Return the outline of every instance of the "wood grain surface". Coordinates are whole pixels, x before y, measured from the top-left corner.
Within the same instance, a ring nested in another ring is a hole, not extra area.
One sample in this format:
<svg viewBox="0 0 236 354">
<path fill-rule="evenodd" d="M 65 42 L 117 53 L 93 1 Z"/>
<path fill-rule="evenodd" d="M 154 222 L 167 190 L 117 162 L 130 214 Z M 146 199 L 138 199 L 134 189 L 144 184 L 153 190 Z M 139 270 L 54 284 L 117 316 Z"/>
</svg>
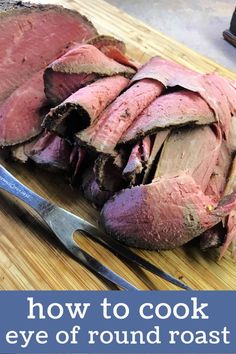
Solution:
<svg viewBox="0 0 236 354">
<path fill-rule="evenodd" d="M 116 289 L 108 283 L 97 277 L 70 257 L 44 225 L 41 220 L 22 204 L 2 191 L 0 197 L 0 289 L 88 289 L 93 290 Z M 220 66 L 196 53 L 101 0 L 41 0 L 40 3 L 49 3 L 60 4 L 79 11 L 92 21 L 100 33 L 114 35 L 126 42 L 129 55 L 141 62 L 145 61 L 154 55 L 159 55 L 165 58 L 172 59 L 189 67 L 202 72 L 216 72 L 236 80 L 236 74 Z M 194 289 L 236 289 L 236 266 L 230 258 L 229 251 L 223 261 L 217 262 L 218 251 L 214 250 L 206 253 L 200 252 L 197 241 L 189 245 L 172 251 L 157 253 L 159 252 L 137 251 L 142 255 L 155 264 L 175 276 L 181 279 Z M 73 190 L 67 183 L 64 177 L 47 172 L 31 166 L 23 166 L 10 162 L 3 163 L 18 179 L 43 196 L 92 222 L 96 224 L 99 216 L 97 211 L 82 198 L 78 190 Z M 141 289 L 175 289 L 175 287 L 169 284 L 145 271 L 131 268 L 99 246 L 79 235 L 78 239 L 81 246 L 102 262 L 107 265 Z"/>
</svg>

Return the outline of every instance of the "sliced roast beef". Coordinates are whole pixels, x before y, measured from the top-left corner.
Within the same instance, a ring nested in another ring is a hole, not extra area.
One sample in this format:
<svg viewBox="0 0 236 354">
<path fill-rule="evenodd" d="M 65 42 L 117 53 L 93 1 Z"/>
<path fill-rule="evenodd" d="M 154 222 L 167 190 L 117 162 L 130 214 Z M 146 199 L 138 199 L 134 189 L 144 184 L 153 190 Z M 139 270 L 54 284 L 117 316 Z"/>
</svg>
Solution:
<svg viewBox="0 0 236 354">
<path fill-rule="evenodd" d="M 43 83 L 43 72 L 40 71 L 27 81 L 20 87 L 13 92 L 0 106 L 0 145 L 3 146 L 14 145 L 26 141 L 40 133 L 42 129 L 41 126 L 42 121 L 45 114 L 46 104 L 46 98 L 44 94 Z"/>
<path fill-rule="evenodd" d="M 171 87 L 180 86 L 189 90 L 199 93 L 202 97 L 207 102 L 214 112 L 217 119 L 220 123 L 222 130 L 227 138 L 230 128 L 232 115 L 235 115 L 236 105 L 236 93 L 235 84 L 225 78 L 217 75 L 211 74 L 202 75 L 198 73 L 188 69 L 181 65 L 170 61 L 164 60 L 158 57 L 154 57 L 142 67 L 133 78 L 132 82 L 142 79 L 149 78 L 155 79 L 163 83 L 163 85 Z"/>
<path fill-rule="evenodd" d="M 157 130 L 174 126 L 182 126 L 188 124 L 193 124 L 200 125 L 209 124 L 215 121 L 214 113 L 205 101 L 201 98 L 199 94 L 185 90 L 175 92 L 161 96 L 154 100 L 140 115 L 133 123 L 125 133 L 123 137 L 121 138 L 120 143 L 124 143 L 136 140 L 142 136 L 156 132 Z"/>
<path fill-rule="evenodd" d="M 209 196 L 216 203 L 218 203 L 223 194 L 226 184 L 230 166 L 232 158 L 231 154 L 228 149 L 225 141 L 223 141 L 220 150 L 217 162 L 214 169 L 206 189 L 205 194 Z M 222 223 L 217 224 L 217 225 L 203 233 L 200 237 L 200 248 L 205 251 L 209 249 L 221 246 L 225 240 L 226 230 Z"/>
<path fill-rule="evenodd" d="M 93 168 L 89 167 L 84 173 L 82 177 L 82 181 L 81 188 L 86 199 L 91 202 L 96 206 L 100 207 L 103 206 L 106 201 L 110 198 L 112 194 L 111 192 L 103 191 L 99 186 L 96 180 Z"/>
<path fill-rule="evenodd" d="M 142 183 L 144 184 L 148 183 L 149 179 L 151 183 L 150 177 L 151 179 L 153 174 L 154 175 L 156 171 L 156 167 L 158 162 L 158 155 L 165 141 L 169 135 L 170 133 L 170 129 L 160 130 L 154 137 L 153 136 L 154 140 L 152 146 L 151 153 L 147 161 L 147 163 Z"/>
<path fill-rule="evenodd" d="M 61 54 L 63 49 L 68 46 L 71 42 L 82 42 L 96 35 L 96 30 L 89 21 L 78 13 L 59 6 L 47 5 L 35 5 L 18 1 L 2 1 L 0 5 L 0 15 L 1 19 L 0 24 L 0 49 L 1 53 L 0 62 L 0 80 L 1 84 L 0 91 L 0 102 L 6 98 L 18 87 L 30 78 L 32 74 L 40 70 Z"/>
<path fill-rule="evenodd" d="M 221 222 L 210 229 L 206 231 L 201 235 L 200 236 L 200 246 L 201 250 L 205 251 L 212 248 L 216 248 L 222 246 L 223 243 L 225 239 L 225 235 L 226 231 Z"/>
<path fill-rule="evenodd" d="M 202 77 L 201 83 L 202 85 L 198 90 L 201 95 L 208 103 L 214 111 L 216 115 L 216 117 L 220 124 L 221 128 L 225 135 L 228 140 L 229 133 L 232 123 L 232 116 L 236 114 L 236 89 L 233 88 L 228 80 L 218 75 L 211 74 L 207 74 Z"/>
<path fill-rule="evenodd" d="M 86 44 L 82 45 L 78 45 L 74 47 L 62 56 L 49 65 L 44 74 L 45 90 L 46 95 L 53 104 L 58 104 L 65 100 L 69 96 L 83 86 L 94 81 L 99 77 L 105 76 L 122 75 L 128 77 L 132 77 L 135 72 L 132 68 L 127 67 L 109 58 L 93 45 Z"/>
<path fill-rule="evenodd" d="M 146 164 L 150 156 L 152 148 L 152 142 L 151 137 L 148 136 L 143 139 L 142 138 L 141 145 L 142 157 L 142 161 Z"/>
<path fill-rule="evenodd" d="M 235 152 L 236 150 L 236 115 L 233 115 L 232 118 L 231 122 L 231 126 L 227 137 L 227 144 L 228 148 L 231 152 Z"/>
<path fill-rule="evenodd" d="M 223 141 L 221 145 L 219 155 L 214 169 L 206 189 L 205 193 L 211 197 L 217 203 L 223 195 L 225 188 L 232 160 L 232 156 L 229 150 L 225 141 Z"/>
<path fill-rule="evenodd" d="M 124 174 L 125 178 L 129 180 L 130 184 L 130 185 L 134 185 L 137 183 L 137 179 L 139 178 L 141 174 L 144 170 L 150 157 L 152 144 L 151 139 L 149 136 L 147 136 L 133 147 L 127 163 L 123 171 L 123 176 Z"/>
<path fill-rule="evenodd" d="M 52 105 L 53 106 L 59 105 L 61 103 L 72 94 L 81 88 L 96 81 L 100 76 L 94 73 L 92 74 L 80 73 L 82 74 L 70 74 L 58 72 L 54 72 L 54 71 L 48 68 L 46 75 L 46 82 L 44 78 L 45 92 L 47 98 Z"/>
<path fill-rule="evenodd" d="M 157 179 L 150 184 L 137 186 L 130 189 L 126 189 L 117 194 L 108 201 L 104 206 L 102 210 L 101 216 L 104 227 L 108 233 L 130 246 L 159 250 L 164 249 L 171 249 L 184 244 L 218 223 L 236 207 L 236 195 L 234 194 L 224 200 L 216 207 L 209 197 L 204 194 L 192 177 L 183 173 L 176 177 L 165 177 Z"/>
<path fill-rule="evenodd" d="M 156 56 L 152 58 L 141 67 L 131 81 L 134 82 L 147 78 L 154 79 L 161 82 L 165 87 L 171 87 L 180 86 L 187 89 L 191 91 L 198 92 L 199 88 L 201 85 L 201 81 L 202 75 L 179 64 L 175 62 L 171 61 Z"/>
<path fill-rule="evenodd" d="M 94 149 L 99 152 L 110 154 L 113 154 L 114 149 L 123 134 L 137 117 L 152 101 L 162 93 L 163 89 L 163 85 L 153 80 L 142 80 L 136 83 L 116 99 L 102 114 L 97 122 L 77 135 L 79 143 Z"/>
<path fill-rule="evenodd" d="M 232 243 L 232 255 L 235 259 L 236 255 L 236 207 L 229 215 L 228 220 L 226 220 L 227 231 L 227 235 L 224 243 L 220 253 L 220 258 L 222 258 L 229 247 Z M 225 197 L 231 193 L 236 191 L 236 157 L 234 157 L 229 176 L 224 193 Z"/>
<path fill-rule="evenodd" d="M 123 175 L 127 178 L 131 180 L 131 184 L 134 184 L 136 175 L 141 173 L 143 169 L 142 159 L 141 142 L 138 142 L 132 149 L 129 159 L 123 171 Z M 133 180 L 134 178 L 134 182 Z"/>
<path fill-rule="evenodd" d="M 189 128 L 181 128 L 183 129 L 173 131 L 165 142 L 160 158 L 156 172 L 155 177 L 176 176 L 185 173 L 191 175 L 195 181 L 201 188 L 204 193 L 206 189 L 217 162 L 221 145 L 222 139 L 220 130 L 215 126 L 213 129 L 207 125 L 203 127 Z"/>
<path fill-rule="evenodd" d="M 53 133 L 44 133 L 37 141 L 34 145 L 27 149 L 26 153 L 28 157 L 36 163 L 51 170 L 58 170 L 68 171 L 70 166 L 70 157 L 72 150 L 72 146 L 65 140 L 57 136 Z"/>
<path fill-rule="evenodd" d="M 233 210 L 230 214 L 227 221 L 227 233 L 226 238 L 221 250 L 220 255 L 220 260 L 225 254 L 225 253 L 230 246 L 232 246 L 231 253 L 232 258 L 236 259 L 236 210 Z"/>
<path fill-rule="evenodd" d="M 110 48 L 112 48 L 116 49 L 121 53 L 124 55 L 126 51 L 126 47 L 124 42 L 115 38 L 111 36 L 105 35 L 98 35 L 88 40 L 86 43 L 94 46 L 109 57 Z M 113 59 L 115 59 L 111 57 L 113 56 L 110 57 Z"/>
<path fill-rule="evenodd" d="M 44 126 L 49 130 L 53 131 L 62 136 L 71 136 L 73 135 L 82 129 L 94 123 L 95 121 L 103 111 L 120 93 L 129 84 L 129 80 L 122 76 L 117 75 L 111 77 L 103 78 L 79 90 L 70 96 L 61 104 L 51 110 L 44 120 Z"/>
<path fill-rule="evenodd" d="M 104 76 L 108 76 L 116 74 L 123 74 L 128 77 L 132 77 L 135 71 L 125 66 L 120 64 L 113 60 L 109 58 L 93 45 L 85 44 L 78 44 L 72 48 L 67 52 L 59 58 L 52 62 L 49 67 L 54 71 L 58 72 L 71 73 L 88 73 L 86 74 L 97 72 Z"/>
<path fill-rule="evenodd" d="M 70 164 L 72 172 L 71 182 L 74 183 L 78 176 L 80 176 L 81 173 L 82 175 L 82 169 L 83 163 L 85 159 L 86 155 L 86 151 L 76 145 L 75 145 L 70 155 Z"/>
<path fill-rule="evenodd" d="M 114 158 L 109 156 L 105 156 L 101 153 L 96 160 L 94 166 L 94 172 L 96 181 L 100 189 L 104 191 L 110 192 L 113 194 L 118 191 L 119 191 L 126 186 L 127 186 L 127 183 L 123 177 L 122 172 L 123 169 L 119 166 L 121 165 L 122 166 L 123 164 L 121 160 L 123 159 L 120 155 L 119 158 L 119 163 L 115 163 L 115 162 Z"/>
<path fill-rule="evenodd" d="M 137 70 L 140 65 L 140 64 L 129 58 L 125 55 L 126 49 L 124 42 L 121 41 L 111 36 L 103 35 L 99 35 L 87 41 L 88 44 L 91 44 L 98 48 L 101 51 L 107 56 L 115 60 L 121 64 L 132 67 L 133 69 Z"/>
</svg>

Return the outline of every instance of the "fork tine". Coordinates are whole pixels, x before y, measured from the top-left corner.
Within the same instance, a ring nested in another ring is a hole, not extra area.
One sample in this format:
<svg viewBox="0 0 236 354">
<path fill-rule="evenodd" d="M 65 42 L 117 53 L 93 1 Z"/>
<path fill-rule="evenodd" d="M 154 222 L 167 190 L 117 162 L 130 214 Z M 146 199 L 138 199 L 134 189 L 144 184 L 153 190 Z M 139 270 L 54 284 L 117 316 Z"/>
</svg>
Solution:
<svg viewBox="0 0 236 354">
<path fill-rule="evenodd" d="M 75 231 L 79 230 L 82 231 L 93 225 L 81 218 L 60 207 L 54 205 L 49 211 L 47 210 L 41 215 L 46 223 L 71 254 L 88 268 L 114 284 L 125 290 L 138 290 L 135 286 L 131 284 L 116 273 L 107 267 L 102 264 L 97 260 L 91 256 L 85 251 L 79 247 L 79 246 L 74 240 L 73 236 Z"/>
<path fill-rule="evenodd" d="M 121 277 L 116 273 L 107 267 L 102 264 L 90 255 L 85 251 L 80 248 L 74 241 L 73 244 L 70 248 L 69 250 L 73 255 L 75 257 L 82 263 L 87 267 L 104 278 L 108 280 L 114 284 L 125 290 L 139 290 L 139 289 Z"/>
<path fill-rule="evenodd" d="M 89 236 L 101 243 L 104 247 L 108 248 L 111 252 L 120 255 L 124 259 L 130 262 L 151 272 L 161 278 L 185 290 L 192 290 L 192 289 L 179 280 L 167 273 L 162 270 L 135 253 L 128 248 L 105 233 L 90 223 L 80 217 L 75 215 L 60 207 L 54 206 L 53 210 L 51 210 L 48 214 L 43 216 L 44 220 L 47 222 L 50 227 L 59 238 L 64 245 L 70 250 L 70 245 L 73 234 L 76 230 L 85 232 Z"/>
<path fill-rule="evenodd" d="M 161 278 L 185 290 L 193 290 L 182 282 L 176 278 L 157 267 L 156 266 L 135 253 L 108 235 L 91 224 L 85 221 L 84 226 L 84 231 L 88 233 L 93 238 L 100 242 L 114 253 L 119 254 L 123 258 L 147 270 Z"/>
</svg>

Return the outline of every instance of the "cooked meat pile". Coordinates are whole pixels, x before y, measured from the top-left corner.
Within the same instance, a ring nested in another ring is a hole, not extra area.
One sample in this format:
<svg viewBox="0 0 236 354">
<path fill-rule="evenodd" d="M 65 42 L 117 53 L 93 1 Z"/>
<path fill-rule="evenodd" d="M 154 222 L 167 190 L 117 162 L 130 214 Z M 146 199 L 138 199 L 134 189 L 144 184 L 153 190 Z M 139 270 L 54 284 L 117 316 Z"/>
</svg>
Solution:
<svg viewBox="0 0 236 354">
<path fill-rule="evenodd" d="M 67 172 L 73 182 L 80 185 L 85 197 L 94 204 L 101 208 L 101 220 L 106 231 L 129 246 L 160 250 L 170 249 L 182 245 L 199 236 L 201 249 L 222 246 L 221 257 L 231 243 L 236 255 L 236 161 L 234 157 L 236 149 L 236 83 L 214 74 L 200 74 L 175 63 L 156 56 L 142 66 L 126 56 L 124 43 L 112 37 L 99 35 L 91 23 L 79 14 L 61 7 L 33 5 L 0 1 L 1 56 L 0 61 L 0 146 L 10 149 L 13 157 L 22 162 L 30 161 L 53 170 Z"/>
</svg>

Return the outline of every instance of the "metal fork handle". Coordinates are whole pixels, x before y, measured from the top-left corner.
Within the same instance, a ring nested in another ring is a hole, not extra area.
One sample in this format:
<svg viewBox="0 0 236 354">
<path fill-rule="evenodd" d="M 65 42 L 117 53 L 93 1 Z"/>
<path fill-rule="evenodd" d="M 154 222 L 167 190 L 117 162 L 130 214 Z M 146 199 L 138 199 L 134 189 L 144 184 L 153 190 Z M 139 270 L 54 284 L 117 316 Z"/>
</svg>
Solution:
<svg viewBox="0 0 236 354">
<path fill-rule="evenodd" d="M 43 217 L 45 210 L 49 210 L 54 207 L 54 205 L 37 194 L 31 190 L 23 184 L 18 180 L 1 165 L 0 166 L 0 188 L 6 191 L 14 196 L 18 198 L 34 209 L 38 214 Z"/>
</svg>

